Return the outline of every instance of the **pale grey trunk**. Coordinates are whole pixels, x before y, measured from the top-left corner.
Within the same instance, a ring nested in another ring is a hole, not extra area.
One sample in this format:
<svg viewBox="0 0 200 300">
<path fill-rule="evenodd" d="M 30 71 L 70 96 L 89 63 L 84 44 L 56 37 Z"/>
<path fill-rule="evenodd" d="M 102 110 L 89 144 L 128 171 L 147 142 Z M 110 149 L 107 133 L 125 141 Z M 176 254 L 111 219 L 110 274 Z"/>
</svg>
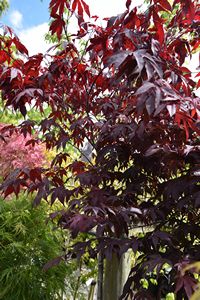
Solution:
<svg viewBox="0 0 200 300">
<path fill-rule="evenodd" d="M 103 300 L 103 285 L 104 269 L 104 259 L 102 254 L 100 250 L 98 258 L 98 274 L 97 291 L 97 300 Z"/>
<path fill-rule="evenodd" d="M 106 260 L 105 265 L 104 282 L 103 295 L 103 299 L 101 300 L 118 300 L 122 293 L 124 285 L 128 277 L 131 267 L 131 266 L 130 252 L 124 253 L 121 258 L 122 259 L 118 259 L 116 255 L 114 253 L 111 260 Z"/>
</svg>

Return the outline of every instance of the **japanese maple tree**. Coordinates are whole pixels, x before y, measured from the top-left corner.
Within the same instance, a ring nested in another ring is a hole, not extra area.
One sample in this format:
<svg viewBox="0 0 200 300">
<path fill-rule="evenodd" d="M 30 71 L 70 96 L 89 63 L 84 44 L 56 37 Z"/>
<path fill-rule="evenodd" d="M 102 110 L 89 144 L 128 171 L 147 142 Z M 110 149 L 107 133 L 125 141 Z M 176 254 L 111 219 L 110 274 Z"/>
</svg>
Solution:
<svg viewBox="0 0 200 300">
<path fill-rule="evenodd" d="M 134 299 L 161 299 L 171 292 L 176 294 L 177 299 L 189 299 L 196 287 L 197 281 L 191 271 L 183 272 L 184 268 L 192 262 L 200 260 L 200 154 L 199 126 L 200 100 L 194 93 L 200 86 L 199 72 L 195 73 L 196 79 L 184 63 L 200 46 L 200 5 L 197 0 L 176 0 L 172 2 L 165 0 L 152 0 L 145 11 L 137 8 L 131 8 L 131 0 L 126 0 L 126 11 L 122 14 L 108 19 L 105 28 L 94 23 L 96 16 L 90 18 L 89 6 L 82 0 L 51 0 L 50 5 L 51 20 L 50 33 L 57 35 L 58 40 L 67 40 L 62 45 L 62 50 L 52 54 L 28 56 L 28 52 L 10 28 L 6 27 L 0 41 L 1 80 L 0 85 L 5 106 L 12 106 L 15 110 L 19 110 L 26 119 L 17 128 L 25 134 L 39 128 L 41 140 L 46 144 L 47 149 L 57 148 L 57 154 L 53 160 L 50 168 L 25 169 L 6 177 L 1 189 L 6 195 L 13 191 L 18 191 L 18 185 L 27 186 L 28 192 L 36 192 L 35 204 L 39 204 L 43 198 L 52 204 L 56 201 L 63 203 L 63 210 L 52 214 L 52 218 L 56 217 L 60 226 L 70 230 L 73 238 L 83 232 L 91 234 L 85 241 L 74 245 L 73 252 L 78 256 L 87 251 L 94 258 L 100 251 L 108 260 L 114 253 L 120 256 L 130 248 L 138 257 L 125 286 L 121 299 L 128 299 L 129 294 Z M 65 36 L 67 32 L 66 9 L 69 15 L 76 15 L 79 27 L 78 33 L 70 38 Z M 41 112 L 42 121 L 38 123 L 26 118 L 27 105 L 32 105 Z M 79 154 L 76 160 L 70 157 L 65 148 L 70 143 Z M 81 39 L 87 40 L 85 48 L 80 51 L 77 47 L 77 42 Z M 84 143 L 91 145 L 92 151 L 90 156 L 84 153 Z M 43 109 L 47 104 L 51 110 L 50 114 L 43 117 Z M 24 59 L 16 57 L 13 46 L 23 55 Z M 135 228 L 144 228 L 139 234 Z M 148 283 L 144 289 L 144 279 Z"/>
<path fill-rule="evenodd" d="M 45 161 L 44 156 L 44 146 L 36 144 L 35 139 L 32 145 L 31 135 L 29 134 L 25 137 L 17 131 L 17 129 L 9 125 L 4 124 L 0 124 L 0 128 L 2 132 L 0 143 L 0 176 L 3 177 L 7 176 L 10 172 L 16 171 L 16 169 L 28 168 L 32 169 L 39 168 L 44 165 Z M 8 127 L 11 132 L 8 135 Z"/>
</svg>

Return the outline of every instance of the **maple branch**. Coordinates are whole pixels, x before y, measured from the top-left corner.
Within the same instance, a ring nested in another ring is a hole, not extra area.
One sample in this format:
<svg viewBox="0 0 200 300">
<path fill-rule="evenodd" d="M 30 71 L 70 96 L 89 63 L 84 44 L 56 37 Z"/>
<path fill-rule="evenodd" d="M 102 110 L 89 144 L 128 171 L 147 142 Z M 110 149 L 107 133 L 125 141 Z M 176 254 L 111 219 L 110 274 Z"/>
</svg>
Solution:
<svg viewBox="0 0 200 300">
<path fill-rule="evenodd" d="M 142 228 L 140 229 L 151 227 L 153 227 L 157 225 L 162 225 L 162 226 L 166 224 L 168 221 L 164 222 L 160 221 L 160 223 L 158 220 L 157 222 L 153 222 L 149 224 L 143 224 L 134 226 L 130 226 L 130 230 L 138 229 Z"/>
<path fill-rule="evenodd" d="M 73 300 L 76 300 L 77 298 L 78 291 L 80 286 L 81 275 L 82 265 L 82 259 L 80 259 L 79 262 L 79 273 L 75 287 L 74 295 L 73 296 Z"/>
<path fill-rule="evenodd" d="M 88 161 L 88 164 L 89 162 L 91 166 L 95 166 L 94 165 L 91 161 L 84 153 L 84 152 L 79 149 L 81 148 L 78 148 L 74 143 L 73 145 L 70 141 L 66 142 L 71 145 L 73 147 L 78 150 L 81 155 Z"/>
<path fill-rule="evenodd" d="M 105 67 L 101 69 L 98 74 L 95 78 L 91 85 L 90 90 L 89 88 L 88 96 L 89 96 L 96 82 L 99 77 L 103 72 L 105 69 Z"/>
<path fill-rule="evenodd" d="M 91 121 L 93 125 L 95 124 L 90 115 L 90 109 L 89 102 L 88 98 L 89 98 L 93 88 L 97 80 L 102 73 L 105 68 L 101 69 L 100 71 L 93 81 L 90 87 L 89 92 L 86 88 L 86 92 L 88 96 L 88 97 L 86 101 L 86 112 L 87 116 Z M 92 145 L 95 150 L 96 148 L 96 146 L 94 140 L 94 134 L 93 127 L 91 124 L 91 128 L 92 140 L 88 138 L 88 136 L 86 137 L 91 145 Z"/>
<path fill-rule="evenodd" d="M 103 256 L 102 251 L 100 251 L 98 257 L 98 275 L 97 292 L 97 300 L 102 300 L 103 298 L 103 286 L 104 264 L 104 260 Z"/>
<path fill-rule="evenodd" d="M 90 41 L 92 34 L 92 32 L 91 32 L 88 38 L 88 39 L 85 44 L 84 48 L 82 52 L 82 54 L 80 58 L 80 61 L 82 61 L 84 56 L 85 55 L 88 44 Z"/>
</svg>

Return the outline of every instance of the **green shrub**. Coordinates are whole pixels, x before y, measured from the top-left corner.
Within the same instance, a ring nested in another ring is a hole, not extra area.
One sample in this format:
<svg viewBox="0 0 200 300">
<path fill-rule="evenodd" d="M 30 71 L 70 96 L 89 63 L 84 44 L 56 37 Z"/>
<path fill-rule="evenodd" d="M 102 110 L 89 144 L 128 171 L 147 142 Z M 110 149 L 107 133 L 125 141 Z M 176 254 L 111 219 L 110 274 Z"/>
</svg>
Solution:
<svg viewBox="0 0 200 300">
<path fill-rule="evenodd" d="M 68 276 L 72 271 L 73 266 L 67 265 L 63 262 L 45 271 L 41 270 L 47 262 L 61 254 L 60 246 L 62 237 L 60 231 L 52 231 L 52 225 L 50 222 L 46 224 L 47 215 L 45 202 L 37 208 L 32 209 L 31 202 L 24 198 L 19 199 L 7 201 L 0 199 L 0 299 L 9 300 L 40 300 L 63 299 L 63 295 L 66 291 L 67 285 L 66 281 Z"/>
</svg>

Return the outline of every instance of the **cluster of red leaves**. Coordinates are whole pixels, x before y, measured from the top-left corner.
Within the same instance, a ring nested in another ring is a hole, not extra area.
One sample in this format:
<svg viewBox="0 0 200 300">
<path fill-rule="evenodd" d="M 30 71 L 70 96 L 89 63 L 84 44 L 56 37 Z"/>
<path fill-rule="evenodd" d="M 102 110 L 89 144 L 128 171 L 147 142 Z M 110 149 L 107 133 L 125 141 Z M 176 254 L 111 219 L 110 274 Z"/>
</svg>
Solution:
<svg viewBox="0 0 200 300">
<path fill-rule="evenodd" d="M 185 0 L 175 0 L 172 6 L 167 0 L 152 0 L 146 12 L 139 12 L 136 8 L 130 9 L 131 0 L 126 1 L 127 10 L 122 14 L 109 19 L 105 28 L 86 22 L 83 16 L 90 15 L 88 5 L 82 0 L 71 1 L 51 0 L 50 7 L 52 22 L 50 28 L 52 34 L 57 33 L 58 40 L 65 31 L 65 9 L 78 15 L 80 29 L 76 38 L 87 37 L 88 30 L 94 30 L 83 53 L 79 52 L 73 41 L 67 43 L 63 50 L 52 56 L 49 65 L 42 67 L 43 55 L 37 55 L 27 58 L 25 62 L 21 60 L 7 59 L 0 71 L 0 85 L 5 103 L 26 115 L 26 103 L 33 101 L 40 111 L 46 103 L 51 109 L 51 113 L 38 124 L 42 137 L 48 149 L 55 148 L 59 151 L 49 169 L 30 173 L 22 171 L 13 178 L 12 183 L 18 184 L 19 180 L 29 180 L 29 192 L 37 191 L 35 202 L 37 205 L 44 198 L 52 203 L 57 200 L 67 206 L 62 212 L 54 213 L 52 217 L 59 216 L 59 225 L 71 231 L 74 238 L 79 232 L 94 232 L 98 241 L 96 249 L 90 241 L 77 244 L 74 249 L 79 256 L 87 249 L 92 257 L 100 251 L 109 258 L 114 251 L 119 256 L 130 248 L 135 252 L 139 251 L 141 255 L 124 288 L 122 299 L 127 299 L 129 294 L 135 299 L 160 299 L 171 291 L 177 293 L 177 299 L 190 296 L 197 283 L 190 272 L 183 279 L 179 266 L 192 261 L 200 261 L 200 210 L 200 151 L 199 132 L 200 100 L 194 93 L 200 84 L 193 81 L 191 71 L 182 64 L 199 47 L 200 9 L 199 1 Z M 68 155 L 65 150 L 67 142 L 80 151 L 80 159 L 66 165 Z M 155 275 L 159 285 L 152 285 L 149 280 L 149 288 L 144 290 L 141 283 L 142 278 L 148 280 Z M 141 235 L 130 235 L 130 229 L 139 226 L 150 228 Z M 83 145 L 86 139 L 93 149 L 92 159 L 83 152 Z M 2 44 L 10 41 L 8 49 L 0 49 L 6 53 L 10 51 L 14 39 L 6 35 L 1 37 Z M 34 122 L 26 121 L 22 127 L 24 131 L 34 128 Z M 72 173 L 76 184 L 73 188 L 68 184 Z M 159 272 L 166 263 L 171 266 L 170 271 Z M 9 180 L 3 184 L 4 190 L 10 186 Z M 163 12 L 168 15 L 167 21 L 163 17 Z M 130 287 L 134 280 L 134 293 Z M 43 176 L 38 176 L 41 171 Z"/>
</svg>

